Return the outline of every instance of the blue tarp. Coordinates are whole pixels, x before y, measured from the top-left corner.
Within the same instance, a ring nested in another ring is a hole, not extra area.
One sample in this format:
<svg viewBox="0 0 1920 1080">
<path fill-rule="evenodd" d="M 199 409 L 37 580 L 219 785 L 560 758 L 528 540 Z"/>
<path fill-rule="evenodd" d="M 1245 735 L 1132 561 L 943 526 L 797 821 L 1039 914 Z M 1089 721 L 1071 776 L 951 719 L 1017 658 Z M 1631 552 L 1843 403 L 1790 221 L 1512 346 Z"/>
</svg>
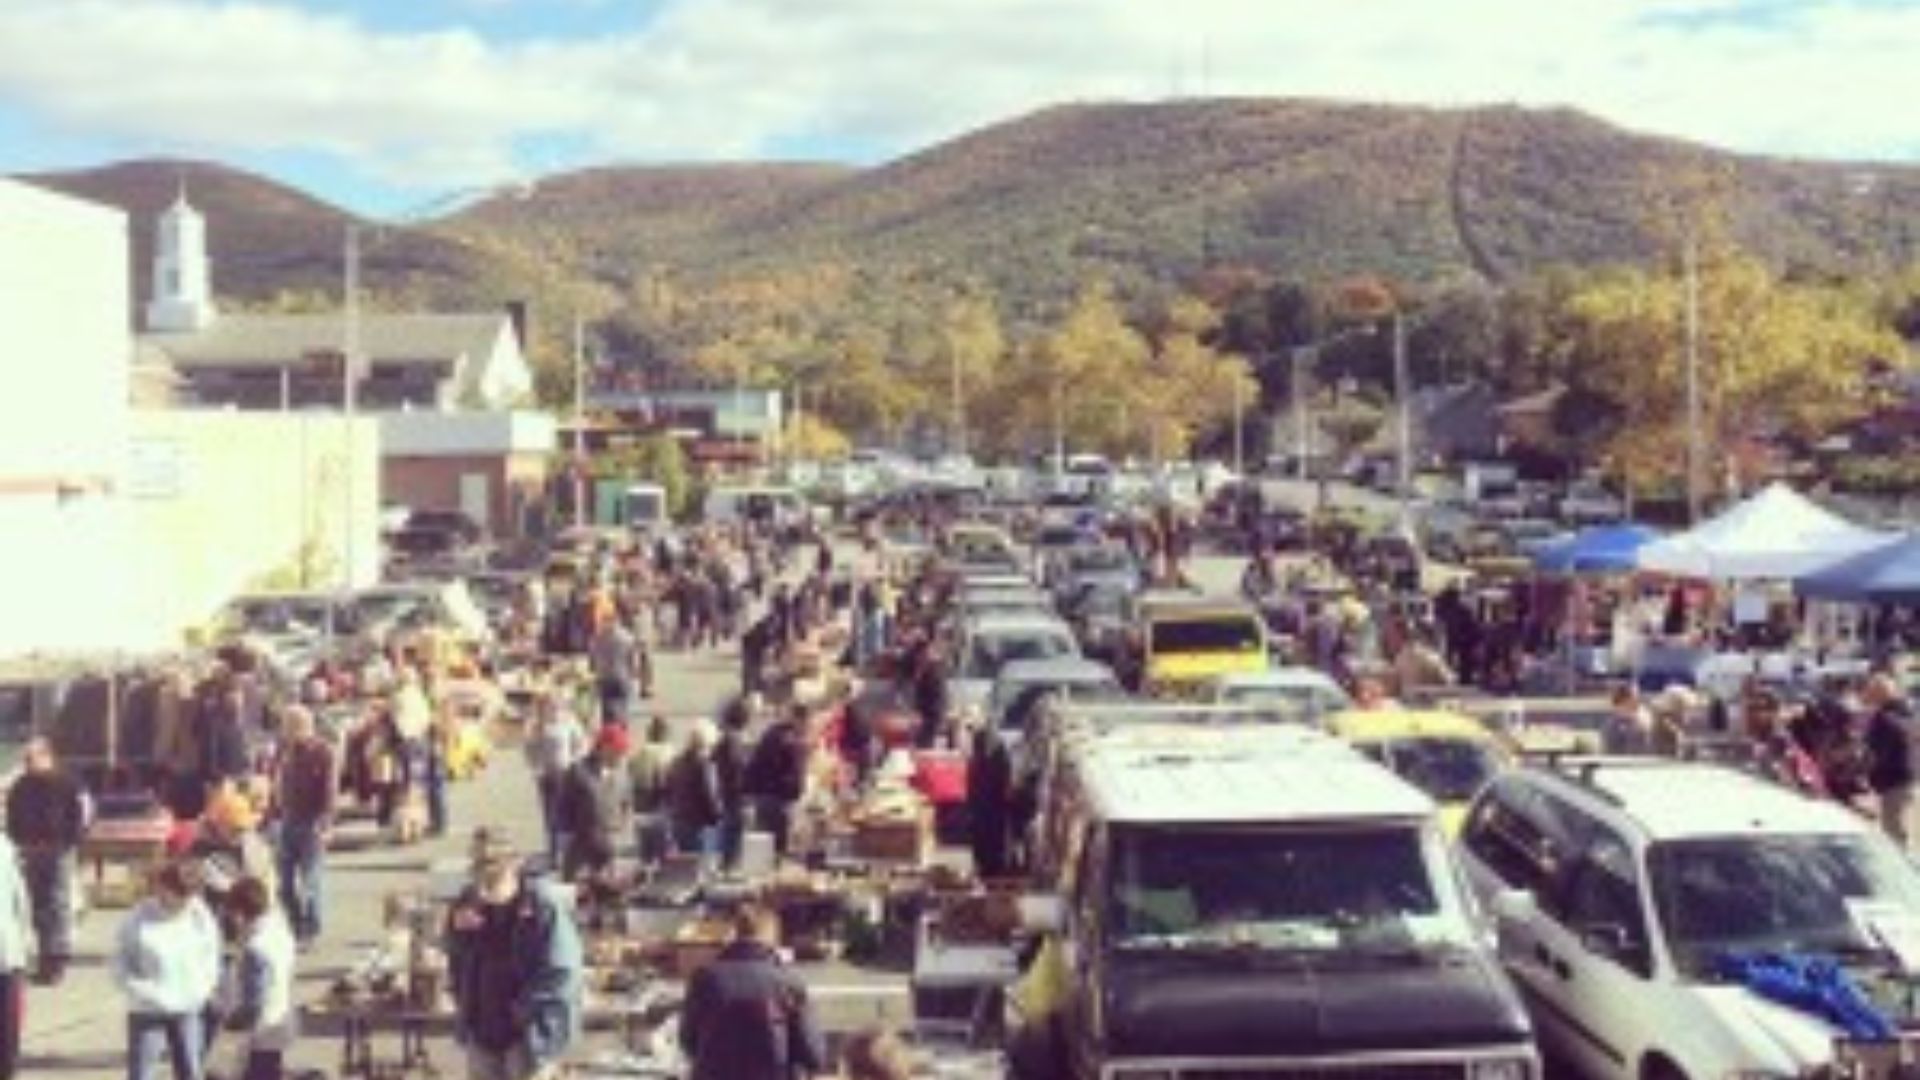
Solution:
<svg viewBox="0 0 1920 1080">
<path fill-rule="evenodd" d="M 1635 557 L 1640 547 L 1660 537 L 1657 531 L 1639 525 L 1608 525 L 1587 528 L 1566 539 L 1549 545 L 1535 554 L 1534 563 L 1536 569 L 1547 573 L 1603 573 L 1632 571 L 1636 565 Z"/>
<path fill-rule="evenodd" d="M 1858 603 L 1920 603 L 1920 534 L 1910 533 L 1881 546 L 1842 559 L 1796 579 L 1794 584 L 1797 594 L 1810 599 Z"/>
</svg>

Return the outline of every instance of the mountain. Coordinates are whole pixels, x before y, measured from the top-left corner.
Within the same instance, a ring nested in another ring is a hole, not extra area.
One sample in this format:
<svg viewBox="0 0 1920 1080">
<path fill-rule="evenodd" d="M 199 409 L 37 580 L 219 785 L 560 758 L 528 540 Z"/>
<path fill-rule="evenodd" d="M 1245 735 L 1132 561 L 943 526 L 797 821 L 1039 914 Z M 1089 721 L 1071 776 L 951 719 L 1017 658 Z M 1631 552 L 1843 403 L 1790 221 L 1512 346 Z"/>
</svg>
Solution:
<svg viewBox="0 0 1920 1080">
<path fill-rule="evenodd" d="M 469 238 L 564 223 L 593 240 L 583 258 L 596 275 L 618 282 L 650 263 L 723 278 L 746 269 L 830 260 L 987 278 L 1014 295 L 1061 289 L 1092 269 L 1123 280 L 1176 276 L 1215 262 L 1241 263 L 1313 278 L 1365 272 L 1423 281 L 1468 276 L 1499 280 L 1552 264 L 1644 259 L 1655 251 L 1648 198 L 1655 186 L 1694 172 L 1723 177 L 1738 230 L 1749 244 L 1784 264 L 1835 265 L 1872 247 L 1910 259 L 1920 238 L 1920 167 L 1783 160 L 1734 154 L 1694 144 L 1629 132 L 1572 110 L 1501 107 L 1445 109 L 1281 99 L 1219 99 L 1138 104 L 1068 104 L 988 127 L 868 170 L 775 166 L 700 170 L 608 169 L 554 178 L 552 199 L 492 203 L 446 223 Z"/>
<path fill-rule="evenodd" d="M 1445 109 L 1285 99 L 1217 99 L 1053 106 L 867 169 L 807 163 L 602 167 L 544 178 L 528 192 L 494 198 L 369 248 L 368 283 L 441 303 L 495 303 L 516 292 L 618 300 L 645 269 L 662 265 L 691 280 L 722 280 L 764 269 L 831 263 L 991 281 L 1017 304 L 1056 295 L 1091 271 L 1127 284 L 1174 278 L 1210 264 L 1235 263 L 1318 280 L 1362 272 L 1416 281 L 1510 278 L 1548 265 L 1643 259 L 1653 253 L 1649 186 L 1691 171 L 1723 177 L 1736 224 L 1746 242 L 1784 265 L 1834 267 L 1868 254 L 1913 259 L 1920 236 L 1920 167 L 1810 162 L 1741 155 L 1623 130 L 1575 111 L 1496 107 Z M 220 291 L 255 300 L 286 290 L 338 290 L 343 212 L 262 178 L 203 163 L 144 162 L 28 178 L 134 211 L 137 266 L 144 268 L 152 215 L 172 199 L 184 170 L 192 199 L 207 212 Z"/>
</svg>

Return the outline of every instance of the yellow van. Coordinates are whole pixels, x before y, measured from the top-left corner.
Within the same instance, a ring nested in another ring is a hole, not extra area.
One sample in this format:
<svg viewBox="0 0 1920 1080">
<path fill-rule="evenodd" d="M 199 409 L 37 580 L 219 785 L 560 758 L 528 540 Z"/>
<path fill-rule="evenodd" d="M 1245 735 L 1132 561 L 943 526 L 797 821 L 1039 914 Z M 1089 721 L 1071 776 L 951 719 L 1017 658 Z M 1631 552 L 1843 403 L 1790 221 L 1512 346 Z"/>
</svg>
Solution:
<svg viewBox="0 0 1920 1080">
<path fill-rule="evenodd" d="M 1459 713 L 1436 711 L 1388 710 L 1352 710 L 1336 714 L 1325 721 L 1328 730 L 1382 763 L 1432 797 L 1441 806 L 1441 820 L 1450 835 L 1456 835 L 1469 803 L 1486 782 L 1513 762 L 1513 753 L 1505 740 L 1474 719 Z"/>
<path fill-rule="evenodd" d="M 1267 670 L 1271 663 L 1267 628 L 1259 613 L 1250 605 L 1233 601 L 1147 597 L 1139 602 L 1142 691 L 1150 695 L 1183 698 L 1202 696 L 1222 676 L 1257 673 Z"/>
</svg>

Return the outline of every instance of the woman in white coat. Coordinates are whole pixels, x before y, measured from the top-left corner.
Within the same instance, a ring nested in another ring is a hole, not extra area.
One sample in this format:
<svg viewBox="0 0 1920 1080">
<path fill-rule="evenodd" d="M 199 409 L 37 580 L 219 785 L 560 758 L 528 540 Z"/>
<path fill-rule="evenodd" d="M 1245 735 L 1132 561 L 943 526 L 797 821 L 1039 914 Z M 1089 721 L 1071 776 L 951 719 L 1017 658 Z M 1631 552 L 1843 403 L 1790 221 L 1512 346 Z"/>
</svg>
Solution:
<svg viewBox="0 0 1920 1080">
<path fill-rule="evenodd" d="M 201 882 L 196 863 L 177 861 L 161 865 L 150 878 L 150 896 L 134 908 L 122 925 L 110 964 L 111 975 L 128 1000 L 128 1080 L 152 1080 L 163 1050 L 171 1060 L 174 1080 L 203 1080 L 205 1043 L 202 1018 L 219 982 L 222 948 L 219 925 L 201 897 Z"/>
<path fill-rule="evenodd" d="M 0 832 L 0 1080 L 13 1080 L 16 1074 L 21 1046 L 23 975 L 34 947 L 30 901 L 20 869 L 16 848 L 4 832 Z"/>
</svg>

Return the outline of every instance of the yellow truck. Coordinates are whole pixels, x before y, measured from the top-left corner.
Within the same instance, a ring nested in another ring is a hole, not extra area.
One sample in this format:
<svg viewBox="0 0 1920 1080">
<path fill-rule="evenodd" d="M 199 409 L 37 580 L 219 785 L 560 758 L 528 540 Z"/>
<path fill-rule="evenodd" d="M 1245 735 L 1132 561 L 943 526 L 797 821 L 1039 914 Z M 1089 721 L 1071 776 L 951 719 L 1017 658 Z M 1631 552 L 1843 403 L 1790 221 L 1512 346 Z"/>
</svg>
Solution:
<svg viewBox="0 0 1920 1080">
<path fill-rule="evenodd" d="M 1141 692 L 1154 696 L 1178 698 L 1200 698 L 1223 676 L 1264 672 L 1271 664 L 1269 636 L 1263 619 L 1255 608 L 1240 601 L 1147 595 L 1140 602 L 1138 642 Z"/>
</svg>

